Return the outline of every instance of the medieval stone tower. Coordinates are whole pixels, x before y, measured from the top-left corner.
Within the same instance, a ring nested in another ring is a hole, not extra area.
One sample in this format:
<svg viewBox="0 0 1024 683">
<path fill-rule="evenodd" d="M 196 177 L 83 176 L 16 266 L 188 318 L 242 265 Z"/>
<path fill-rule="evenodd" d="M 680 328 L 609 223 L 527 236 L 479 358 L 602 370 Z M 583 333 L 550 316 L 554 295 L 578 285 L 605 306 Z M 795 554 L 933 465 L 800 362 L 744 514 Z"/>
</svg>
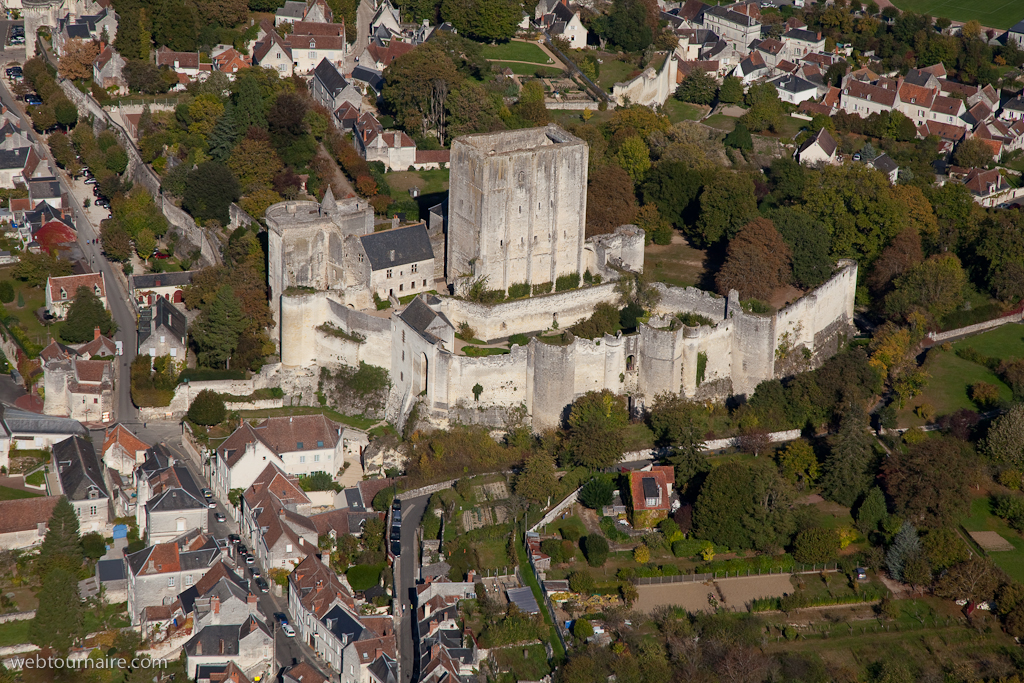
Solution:
<svg viewBox="0 0 1024 683">
<path fill-rule="evenodd" d="M 57 28 L 59 19 L 67 13 L 72 5 L 64 0 L 22 0 L 22 14 L 24 19 L 26 59 L 30 59 L 36 55 L 36 38 L 38 29 L 44 26 L 49 27 L 53 32 Z"/>
<path fill-rule="evenodd" d="M 558 276 L 583 272 L 588 161 L 588 147 L 584 141 L 552 124 L 545 127 L 459 137 L 452 143 L 447 250 L 447 280 L 459 293 L 475 280 L 486 276 L 488 289 L 505 289 L 514 284 L 553 283 Z"/>
</svg>

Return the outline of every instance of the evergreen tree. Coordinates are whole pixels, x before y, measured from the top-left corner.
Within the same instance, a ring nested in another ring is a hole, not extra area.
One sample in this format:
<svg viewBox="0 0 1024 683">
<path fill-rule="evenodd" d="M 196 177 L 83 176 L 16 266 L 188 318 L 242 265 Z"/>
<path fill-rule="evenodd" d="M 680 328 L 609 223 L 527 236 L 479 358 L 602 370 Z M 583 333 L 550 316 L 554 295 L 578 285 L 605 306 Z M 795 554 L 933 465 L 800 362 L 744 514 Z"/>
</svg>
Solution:
<svg viewBox="0 0 1024 683">
<path fill-rule="evenodd" d="M 236 130 L 244 134 L 251 127 L 266 129 L 268 125 L 266 115 L 266 107 L 261 88 L 255 77 L 250 76 L 240 79 L 234 98 L 234 106 L 233 113 Z"/>
<path fill-rule="evenodd" d="M 874 453 L 872 445 L 873 439 L 868 429 L 868 420 L 863 408 L 852 401 L 842 418 L 838 434 L 832 439 L 830 452 L 825 461 L 821 480 L 822 492 L 825 497 L 846 506 L 852 506 L 857 499 L 869 486 L 871 479 L 869 468 L 874 457 Z"/>
<path fill-rule="evenodd" d="M 29 626 L 30 641 L 42 648 L 53 648 L 60 656 L 65 656 L 78 639 L 85 635 L 83 625 L 84 612 L 78 588 L 78 577 L 66 569 L 52 569 L 45 577 L 39 595 L 39 604 L 35 615 Z"/>
<path fill-rule="evenodd" d="M 208 138 L 209 154 L 214 160 L 222 163 L 226 162 L 232 151 L 239 136 L 233 106 L 229 99 L 223 114 L 217 122 Z"/>
<path fill-rule="evenodd" d="M 191 333 L 198 349 L 198 360 L 201 365 L 208 367 L 221 367 L 228 361 L 237 347 L 239 338 L 247 323 L 231 285 L 224 285 L 217 292 L 215 297 L 202 312 L 192 328 Z"/>
<path fill-rule="evenodd" d="M 60 329 L 59 335 L 66 343 L 84 343 L 94 338 L 94 328 L 99 327 L 102 334 L 109 336 L 117 330 L 116 325 L 113 321 L 110 312 L 104 307 L 102 302 L 91 288 L 83 286 L 78 288 L 73 302 L 69 308 L 66 319 Z"/>
<path fill-rule="evenodd" d="M 897 581 L 903 581 L 903 570 L 907 561 L 921 553 L 922 545 L 916 528 L 908 522 L 905 522 L 895 536 L 886 553 L 885 563 L 891 577 Z"/>
<path fill-rule="evenodd" d="M 79 520 L 74 508 L 65 496 L 61 496 L 54 508 L 48 523 L 48 528 L 38 555 L 39 573 L 44 574 L 50 569 L 58 567 L 77 572 L 82 563 L 82 556 Z"/>
<path fill-rule="evenodd" d="M 856 518 L 857 526 L 864 535 L 879 529 L 879 525 L 885 520 L 888 515 L 887 505 L 881 489 L 876 486 L 872 488 L 862 502 L 857 512 Z"/>
</svg>

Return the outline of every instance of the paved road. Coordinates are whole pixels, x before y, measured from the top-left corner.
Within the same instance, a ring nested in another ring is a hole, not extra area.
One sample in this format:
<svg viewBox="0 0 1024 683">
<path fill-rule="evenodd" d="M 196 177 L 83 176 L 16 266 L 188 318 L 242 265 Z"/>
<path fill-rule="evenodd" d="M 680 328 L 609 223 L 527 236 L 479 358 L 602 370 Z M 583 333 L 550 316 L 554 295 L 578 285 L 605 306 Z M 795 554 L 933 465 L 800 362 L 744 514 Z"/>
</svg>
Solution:
<svg viewBox="0 0 1024 683">
<path fill-rule="evenodd" d="M 399 631 L 399 654 L 402 679 L 402 683 L 406 683 L 415 679 L 419 672 L 415 670 L 417 662 L 417 652 L 414 629 L 415 614 L 411 597 L 415 594 L 418 561 L 416 535 L 430 495 L 403 500 L 402 512 L 401 555 L 399 559 L 399 571 L 395 573 L 399 578 L 399 601 L 401 606 L 400 619 L 397 630 Z"/>
<path fill-rule="evenodd" d="M 101 247 L 93 242 L 99 235 L 99 228 L 92 223 L 82 205 L 82 197 L 75 196 L 66 174 L 59 170 L 45 142 L 34 130 L 20 103 L 16 101 L 6 81 L 0 81 L 0 101 L 22 119 L 24 129 L 28 131 L 58 173 L 61 189 L 68 195 L 78 235 L 78 243 L 86 259 L 95 270 L 101 270 L 104 274 L 108 289 L 107 294 L 108 304 L 118 328 L 114 338 L 122 342 L 125 354 L 120 357 L 119 380 L 115 388 L 113 421 L 134 421 L 138 414 L 130 398 L 130 365 L 136 354 L 136 319 L 133 309 L 128 302 L 127 293 L 113 273 L 111 264 L 103 256 Z M 89 418 L 98 422 L 102 416 L 96 415 Z"/>
</svg>

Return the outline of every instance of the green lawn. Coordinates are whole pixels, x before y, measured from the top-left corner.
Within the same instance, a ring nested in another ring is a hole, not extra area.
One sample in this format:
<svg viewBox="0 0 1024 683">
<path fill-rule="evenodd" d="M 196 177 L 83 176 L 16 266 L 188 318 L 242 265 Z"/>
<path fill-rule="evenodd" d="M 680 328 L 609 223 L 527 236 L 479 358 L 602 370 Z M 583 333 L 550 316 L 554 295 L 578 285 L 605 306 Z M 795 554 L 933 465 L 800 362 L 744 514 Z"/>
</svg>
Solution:
<svg viewBox="0 0 1024 683">
<path fill-rule="evenodd" d="M 346 575 L 353 590 L 358 591 L 364 591 L 374 586 L 379 584 L 381 573 L 385 565 L 381 564 L 375 565 L 356 565 L 351 567 L 346 571 Z"/>
<path fill-rule="evenodd" d="M 45 471 L 41 469 L 25 477 L 25 483 L 34 486 L 43 486 L 45 479 Z"/>
<path fill-rule="evenodd" d="M 0 647 L 6 647 L 28 643 L 30 642 L 28 633 L 31 620 L 22 620 L 0 624 Z"/>
<path fill-rule="evenodd" d="M 0 269 L 0 279 L 10 279 L 15 288 L 16 296 L 13 302 L 3 305 L 4 314 L 7 319 L 7 325 L 10 329 L 16 325 L 23 329 L 26 338 L 41 349 L 47 345 L 51 337 L 57 338 L 61 323 L 52 324 L 48 328 L 41 323 L 35 314 L 36 310 L 45 306 L 45 293 L 43 288 L 30 288 L 23 282 L 11 278 L 11 268 Z M 18 306 L 18 294 L 20 294 L 24 303 L 23 307 Z M 31 352 L 33 349 L 25 349 Z"/>
<path fill-rule="evenodd" d="M 704 123 L 709 126 L 726 132 L 731 132 L 736 126 L 737 119 L 723 114 L 716 114 L 704 120 Z"/>
<path fill-rule="evenodd" d="M 999 388 L 1001 398 L 1008 403 L 1012 398 L 1012 391 L 999 377 L 985 366 L 960 358 L 952 351 L 945 352 L 936 347 L 929 351 L 923 368 L 930 376 L 922 394 L 914 398 L 899 414 L 899 425 L 904 426 L 919 426 L 926 422 L 912 412 L 917 406 L 927 403 L 934 407 L 936 416 L 952 413 L 961 408 L 976 409 L 968 394 L 968 387 L 975 382 L 983 381 L 993 384 Z M 954 343 L 953 350 L 972 347 L 982 355 L 1004 359 L 1024 357 L 1024 327 L 1011 323 L 985 333 L 969 337 Z"/>
<path fill-rule="evenodd" d="M 465 355 L 471 357 L 479 357 L 497 355 L 502 355 L 510 353 L 509 349 L 488 347 L 465 346 L 462 350 Z"/>
<path fill-rule="evenodd" d="M 561 76 L 563 71 L 558 68 L 536 64 L 505 61 L 493 61 L 492 64 L 501 68 L 508 68 L 515 74 L 521 76 L 533 76 L 538 75 L 545 78 L 552 78 Z"/>
<path fill-rule="evenodd" d="M 893 4 L 903 11 L 909 11 L 919 14 L 927 14 L 933 17 L 944 17 L 952 20 L 964 22 L 977 19 L 982 26 L 1003 29 L 1008 29 L 1024 17 L 1024 6 L 1017 0 L 987 0 L 981 3 L 974 0 L 894 0 Z"/>
<path fill-rule="evenodd" d="M 498 61 L 509 60 L 530 62 L 542 64 L 551 64 L 550 57 L 535 43 L 515 41 L 482 46 L 481 53 L 485 59 Z"/>
<path fill-rule="evenodd" d="M 682 102 L 673 97 L 669 97 L 664 106 L 664 110 L 673 124 L 682 121 L 695 121 L 700 119 L 706 111 L 699 106 L 688 103 Z"/>
<path fill-rule="evenodd" d="M 39 497 L 41 494 L 36 493 L 20 489 L 16 489 L 4 486 L 0 486 L 0 501 L 3 501 Z"/>
<path fill-rule="evenodd" d="M 796 137 L 804 126 L 809 125 L 809 122 L 788 116 L 783 118 L 782 123 L 778 132 L 779 137 L 783 139 L 792 139 Z"/>
<path fill-rule="evenodd" d="M 446 192 L 449 188 L 449 179 L 450 169 L 442 169 L 415 171 L 403 171 L 387 173 L 385 177 L 391 189 L 393 198 L 397 199 L 409 196 L 408 191 L 413 187 L 417 187 L 421 194 L 430 194 Z"/>
<path fill-rule="evenodd" d="M 539 681 L 552 672 L 551 666 L 548 664 L 545 646 L 540 644 L 504 649 L 492 650 L 499 670 L 512 672 L 515 680 Z"/>
<path fill-rule="evenodd" d="M 600 66 L 599 76 L 597 80 L 597 84 L 608 92 L 611 92 L 613 84 L 626 81 L 631 73 L 638 71 L 633 63 L 614 59 L 605 58 L 603 62 Z"/>
<path fill-rule="evenodd" d="M 295 406 L 288 407 L 246 411 L 241 411 L 241 416 L 245 418 L 256 418 L 265 417 L 322 414 L 332 420 L 346 424 L 361 430 L 365 430 L 377 423 L 377 420 L 360 416 L 350 416 L 342 414 L 328 408 L 321 408 L 309 406 Z"/>
<path fill-rule="evenodd" d="M 1024 540 L 1020 533 L 1010 528 L 1005 521 L 995 516 L 991 512 L 990 498 L 986 497 L 973 498 L 971 506 L 971 515 L 961 521 L 963 526 L 967 531 L 995 531 L 1015 547 L 1015 551 L 992 552 L 987 554 L 991 560 L 1013 578 L 1018 581 L 1024 581 Z"/>
<path fill-rule="evenodd" d="M 645 265 L 652 274 L 655 281 L 682 287 L 695 285 L 700 279 L 704 271 L 704 265 L 705 253 L 691 247 L 683 241 L 677 240 L 671 245 L 648 245 L 645 249 Z"/>
</svg>

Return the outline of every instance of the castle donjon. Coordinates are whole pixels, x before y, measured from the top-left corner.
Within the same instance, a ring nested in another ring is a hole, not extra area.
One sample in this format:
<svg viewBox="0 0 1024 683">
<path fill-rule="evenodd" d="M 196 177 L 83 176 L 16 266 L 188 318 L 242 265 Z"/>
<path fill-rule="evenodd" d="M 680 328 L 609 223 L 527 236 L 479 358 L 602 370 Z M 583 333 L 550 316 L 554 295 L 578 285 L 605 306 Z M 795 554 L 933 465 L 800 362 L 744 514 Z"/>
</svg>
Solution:
<svg viewBox="0 0 1024 683">
<path fill-rule="evenodd" d="M 662 295 L 650 319 L 635 332 L 591 340 L 567 336 L 559 346 L 534 339 L 504 355 L 467 357 L 454 333 L 467 322 L 478 338 L 492 344 L 520 333 L 528 335 L 565 328 L 589 317 L 600 302 L 620 305 L 615 280 L 644 269 L 644 231 L 633 225 L 620 226 L 611 234 L 585 238 L 588 147 L 584 141 L 555 126 L 465 136 L 453 142 L 449 196 L 444 208 L 425 224 L 374 232 L 373 208 L 360 198 L 335 199 L 329 189 L 322 202 L 286 201 L 268 208 L 270 291 L 283 371 L 298 379 L 307 375 L 314 383 L 320 367 L 355 366 L 362 362 L 388 369 L 392 384 L 386 416 L 401 425 L 417 403 L 421 417 L 440 426 L 453 419 L 499 426 L 510 408 L 524 406 L 536 431 L 558 425 L 565 408 L 584 392 L 605 389 L 627 396 L 638 409 L 664 391 L 707 400 L 752 393 L 759 382 L 815 366 L 835 352 L 852 327 L 857 264 L 840 260 L 830 280 L 771 316 L 744 312 L 735 291 L 725 298 L 696 289 L 655 285 Z M 535 295 L 488 306 L 460 297 L 481 280 L 487 290 L 526 284 Z M 601 276 L 601 284 L 553 293 L 557 277 L 588 272 Z M 678 323 L 676 313 L 697 312 L 715 323 L 692 328 Z M 380 311 L 374 302 L 389 299 L 393 307 Z"/>
</svg>

